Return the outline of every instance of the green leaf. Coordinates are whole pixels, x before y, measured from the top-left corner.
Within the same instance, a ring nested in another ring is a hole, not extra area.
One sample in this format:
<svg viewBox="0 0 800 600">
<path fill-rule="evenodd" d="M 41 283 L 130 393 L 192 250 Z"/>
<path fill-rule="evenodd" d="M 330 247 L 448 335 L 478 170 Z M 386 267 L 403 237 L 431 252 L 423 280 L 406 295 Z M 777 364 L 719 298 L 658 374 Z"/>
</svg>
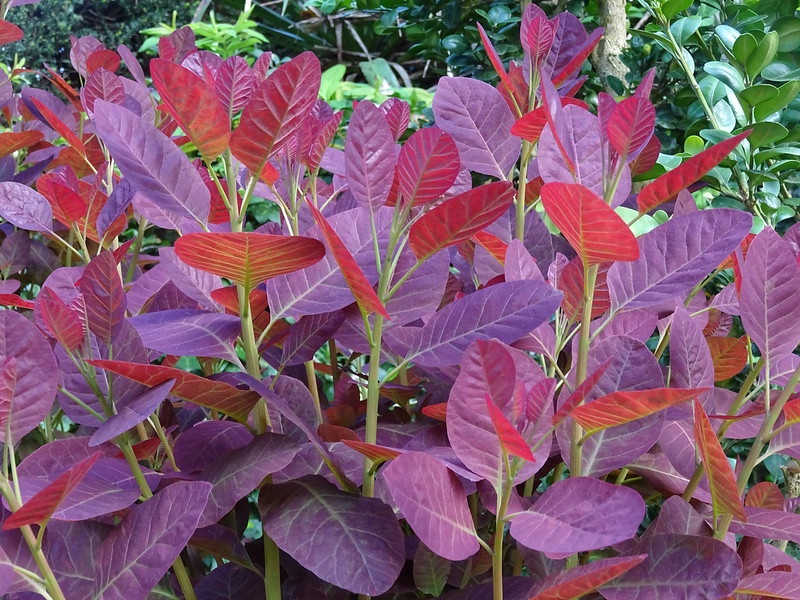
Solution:
<svg viewBox="0 0 800 600">
<path fill-rule="evenodd" d="M 328 101 L 332 100 L 335 96 L 338 88 L 342 82 L 346 72 L 346 66 L 339 64 L 326 69 L 322 75 L 320 90 L 320 97 L 325 100 Z"/>
<path fill-rule="evenodd" d="M 691 6 L 694 0 L 664 0 L 661 5 L 661 11 L 667 20 L 670 20 L 678 14 Z"/>
<path fill-rule="evenodd" d="M 740 32 L 733 28 L 727 25 L 720 25 L 715 28 L 715 33 L 724 46 L 731 52 L 734 44 L 740 35 Z"/>
<path fill-rule="evenodd" d="M 763 69 L 761 73 L 761 77 L 768 80 L 782 82 L 800 79 L 800 65 L 795 57 L 791 55 L 782 55 L 780 60 L 774 61 Z"/>
<path fill-rule="evenodd" d="M 773 31 L 777 32 L 779 36 L 778 52 L 792 52 L 800 47 L 800 18 L 793 16 L 789 16 L 778 19 L 772 26 Z"/>
<path fill-rule="evenodd" d="M 713 106 L 713 113 L 720 129 L 730 132 L 736 127 L 736 120 L 733 112 L 729 104 L 724 100 L 722 100 Z"/>
<path fill-rule="evenodd" d="M 776 31 L 772 31 L 765 35 L 754 52 L 747 57 L 746 66 L 746 71 L 751 80 L 756 78 L 761 72 L 774 58 L 778 50 L 779 36 Z"/>
<path fill-rule="evenodd" d="M 760 121 L 765 119 L 774 113 L 784 109 L 793 101 L 795 100 L 800 92 L 800 81 L 789 81 L 778 88 L 778 95 L 771 99 L 756 106 L 754 114 L 756 119 Z"/>
<path fill-rule="evenodd" d="M 734 91 L 738 92 L 742 91 L 745 87 L 744 81 L 741 74 L 732 65 L 718 61 L 709 61 L 703 67 L 704 71 L 710 75 L 718 79 L 724 83 Z"/>
<path fill-rule="evenodd" d="M 745 66 L 751 54 L 755 51 L 758 46 L 758 42 L 754 36 L 748 32 L 739 36 L 733 46 L 732 53 L 741 66 Z"/>
<path fill-rule="evenodd" d="M 702 23 L 702 17 L 695 15 L 679 19 L 670 25 L 670 29 L 678 44 L 685 45 L 689 38 L 698 30 Z"/>
<path fill-rule="evenodd" d="M 744 89 L 739 94 L 739 98 L 743 101 L 747 103 L 750 107 L 754 107 L 764 102 L 774 99 L 780 93 L 777 87 L 770 84 L 757 84 Z"/>
<path fill-rule="evenodd" d="M 785 138 L 789 132 L 787 128 L 779 123 L 771 122 L 761 122 L 747 126 L 752 129 L 752 133 L 748 136 L 748 140 L 753 148 L 766 146 L 779 141 Z"/>
</svg>

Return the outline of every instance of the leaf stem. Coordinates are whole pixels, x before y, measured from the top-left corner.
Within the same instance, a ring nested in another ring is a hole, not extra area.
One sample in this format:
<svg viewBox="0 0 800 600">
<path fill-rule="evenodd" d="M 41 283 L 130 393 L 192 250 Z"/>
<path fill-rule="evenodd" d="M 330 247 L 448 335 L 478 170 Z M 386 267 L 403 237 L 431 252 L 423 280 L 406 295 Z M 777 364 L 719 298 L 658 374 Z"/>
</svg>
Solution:
<svg viewBox="0 0 800 600">
<path fill-rule="evenodd" d="M 381 345 L 384 317 L 376 313 L 372 330 L 372 342 L 370 346 L 370 356 L 368 382 L 366 415 L 365 442 L 369 444 L 376 444 L 380 383 Z M 369 467 L 369 461 L 365 460 L 364 468 L 363 497 L 374 497 L 374 474 Z"/>
</svg>

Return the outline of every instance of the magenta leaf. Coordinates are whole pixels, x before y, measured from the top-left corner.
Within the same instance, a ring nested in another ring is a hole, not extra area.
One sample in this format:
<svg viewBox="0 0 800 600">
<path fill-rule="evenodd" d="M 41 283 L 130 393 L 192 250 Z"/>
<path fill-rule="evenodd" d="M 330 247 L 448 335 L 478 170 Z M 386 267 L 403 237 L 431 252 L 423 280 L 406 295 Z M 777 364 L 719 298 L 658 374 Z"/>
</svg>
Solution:
<svg viewBox="0 0 800 600">
<path fill-rule="evenodd" d="M 206 506 L 199 520 L 199 528 L 214 524 L 233 508 L 236 502 L 256 488 L 265 477 L 280 470 L 289 464 L 299 449 L 298 445 L 288 437 L 278 434 L 266 433 L 256 437 L 247 445 L 224 454 L 208 466 L 202 473 L 201 478 L 213 485 Z"/>
<path fill-rule="evenodd" d="M 353 196 L 361 206 L 377 209 L 386 202 L 393 182 L 396 158 L 394 137 L 381 110 L 369 101 L 365 100 L 358 103 L 352 115 L 345 144 L 345 166 L 347 183 Z"/>
<path fill-rule="evenodd" d="M 47 527 L 47 534 L 44 539 L 43 550 L 64 594 L 68 598 L 86 598 L 91 596 L 95 566 L 95 560 L 104 539 L 109 535 L 110 526 L 95 521 L 69 522 L 51 521 Z"/>
<path fill-rule="evenodd" d="M 110 251 L 104 251 L 93 259 L 85 268 L 78 284 L 78 288 L 83 295 L 85 301 L 87 321 L 90 331 L 107 344 L 118 334 L 121 329 L 127 302 L 116 260 Z"/>
<path fill-rule="evenodd" d="M 58 385 L 58 367 L 49 343 L 36 326 L 23 316 L 11 310 L 2 310 L 0 314 L 0 442 L 18 444 L 26 434 L 35 429 L 50 412 Z M 10 439 L 5 438 L 10 432 Z"/>
<path fill-rule="evenodd" d="M 231 56 L 222 62 L 215 79 L 215 90 L 217 97 L 228 113 L 229 118 L 245 106 L 251 95 L 256 81 L 246 60 L 239 56 Z"/>
<path fill-rule="evenodd" d="M 475 340 L 494 338 L 506 343 L 514 342 L 546 320 L 554 313 L 561 300 L 561 294 L 542 282 L 529 280 L 497 284 L 478 291 L 448 305 L 437 313 L 419 330 L 412 330 L 415 336 L 406 355 L 406 359 L 422 366 L 439 367 L 458 363 L 466 347 Z"/>
<path fill-rule="evenodd" d="M 645 514 L 645 505 L 640 495 L 632 489 L 613 485 L 596 479 L 581 477 L 559 481 L 548 488 L 529 510 L 512 516 L 510 534 L 521 544 L 529 548 L 555 554 L 571 553 L 598 549 L 630 539 L 634 536 Z"/>
<path fill-rule="evenodd" d="M 196 170 L 192 166 L 185 154 L 168 138 L 151 124 L 127 109 L 98 99 L 95 104 L 94 121 L 99 135 L 125 177 L 149 200 L 156 204 L 159 209 L 174 219 L 185 217 L 203 223 L 207 222 L 210 206 L 210 193 Z"/>
<path fill-rule="evenodd" d="M 278 546 L 305 567 L 324 580 L 355 593 L 370 595 L 378 595 L 388 590 L 396 580 L 405 562 L 405 551 L 402 532 L 391 508 L 378 499 L 355 496 L 342 492 L 319 476 L 309 476 L 284 483 L 264 486 L 260 495 L 259 504 L 265 531 Z"/>
<path fill-rule="evenodd" d="M 116 406 L 117 413 L 108 419 L 94 432 L 89 441 L 89 446 L 95 446 L 110 440 L 134 427 L 148 418 L 161 404 L 167 398 L 176 380 L 168 380 L 147 390 L 140 396 L 128 402 L 120 403 Z"/>
<path fill-rule="evenodd" d="M 613 310 L 663 306 L 673 298 L 684 294 L 697 284 L 738 246 L 750 230 L 752 219 L 746 212 L 727 209 L 715 209 L 674 217 L 667 222 L 639 238 L 640 256 L 635 262 L 615 263 L 609 270 L 607 279 Z"/>
<path fill-rule="evenodd" d="M 672 386 L 681 388 L 714 387 L 714 367 L 708 344 L 705 339 L 702 329 L 683 307 L 679 306 L 673 314 L 670 333 L 670 359 L 671 377 L 670 382 Z"/>
<path fill-rule="evenodd" d="M 521 140 L 511 135 L 510 131 L 515 122 L 515 117 L 500 93 L 490 85 L 479 80 L 460 77 L 442 77 L 432 104 L 437 126 L 452 136 L 458 149 L 462 166 L 476 172 L 505 179 L 519 156 Z"/>
<path fill-rule="evenodd" d="M 149 313 L 133 317 L 128 320 L 137 330 L 145 347 L 160 353 L 182 356 L 212 357 L 235 361 L 236 355 L 233 345 L 241 331 L 240 320 L 238 316 L 198 310 L 176 309 Z"/>
<path fill-rule="evenodd" d="M 797 292 L 800 281 L 800 268 L 789 245 L 771 227 L 765 227 L 755 238 L 750 246 L 743 266 L 739 304 L 743 324 L 747 333 L 770 362 L 778 360 L 792 353 L 800 341 L 800 297 Z"/>
<path fill-rule="evenodd" d="M 26 185 L 10 181 L 5 181 L 0 184 L 0 217 L 18 227 L 31 231 L 52 232 L 53 211 L 46 198 Z"/>
<path fill-rule="evenodd" d="M 467 496 L 457 476 L 442 462 L 423 452 L 407 452 L 394 459 L 381 472 L 391 494 L 401 513 L 424 544 L 439 556 L 451 560 L 463 560 L 475 554 L 479 548 L 477 534 L 467 502 Z"/>
<path fill-rule="evenodd" d="M 659 598 L 674 600 L 715 600 L 729 596 L 736 588 L 742 572 L 741 561 L 735 551 L 718 540 L 692 535 L 670 534 L 660 534 L 647 537 L 633 547 L 631 552 L 649 555 L 644 561 L 613 582 L 599 589 L 606 600 L 641 600 Z"/>
</svg>

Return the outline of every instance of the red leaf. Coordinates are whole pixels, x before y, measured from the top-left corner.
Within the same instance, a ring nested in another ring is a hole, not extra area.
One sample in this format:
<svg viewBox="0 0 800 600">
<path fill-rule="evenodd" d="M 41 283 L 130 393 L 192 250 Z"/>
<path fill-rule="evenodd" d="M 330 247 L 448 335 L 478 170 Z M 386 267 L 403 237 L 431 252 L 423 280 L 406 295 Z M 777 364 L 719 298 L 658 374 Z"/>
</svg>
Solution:
<svg viewBox="0 0 800 600">
<path fill-rule="evenodd" d="M 480 231 L 470 238 L 493 256 L 501 265 L 505 265 L 505 259 L 508 248 L 508 245 L 496 236 L 485 231 Z"/>
<path fill-rule="evenodd" d="M 375 462 L 381 462 L 395 458 L 401 455 L 402 453 L 393 449 L 371 444 L 358 440 L 342 439 L 343 443 L 353 449 Z"/>
<path fill-rule="evenodd" d="M 18 150 L 32 146 L 42 140 L 44 136 L 42 132 L 33 130 L 18 132 L 8 132 L 0 133 L 0 157 L 7 156 Z"/>
<path fill-rule="evenodd" d="M 214 87 L 184 67 L 162 59 L 152 59 L 150 66 L 153 83 L 166 107 L 169 112 L 205 158 L 211 161 L 228 148 L 230 137 L 230 123 L 227 112 L 219 101 Z"/>
<path fill-rule="evenodd" d="M 600 40 L 604 31 L 603 28 L 596 28 L 589 36 L 584 45 L 575 55 L 552 79 L 553 86 L 557 87 L 566 81 L 573 73 L 579 69 L 591 53 Z"/>
<path fill-rule="evenodd" d="M 775 483 L 763 481 L 758 483 L 751 488 L 748 492 L 745 499 L 745 506 L 759 508 L 771 509 L 778 511 L 784 511 L 784 497 L 779 488 Z"/>
<path fill-rule="evenodd" d="M 589 266 L 606 262 L 625 261 L 635 261 L 639 256 L 639 248 L 635 237 L 629 227 L 613 209 L 587 188 L 580 184 L 570 184 L 550 181 L 543 186 L 541 196 L 546 213 L 550 217 L 582 259 L 584 265 Z"/>
<path fill-rule="evenodd" d="M 423 415 L 433 419 L 445 422 L 446 420 L 447 402 L 443 402 L 423 407 L 421 411 Z"/>
<path fill-rule="evenodd" d="M 510 132 L 514 135 L 532 143 L 536 143 L 539 139 L 544 128 L 547 123 L 546 109 L 544 105 L 540 106 L 524 115 L 512 126 Z M 564 97 L 560 99 L 562 107 L 570 105 L 574 105 L 586 108 L 586 103 L 570 97 Z"/>
<path fill-rule="evenodd" d="M 485 397 L 486 405 L 495 430 L 498 436 L 501 446 L 506 454 L 515 456 L 534 463 L 535 459 L 528 444 L 517 430 L 508 420 L 500 408 L 496 406 L 492 400 L 490 395 L 486 393 Z"/>
<path fill-rule="evenodd" d="M 714 431 L 700 403 L 695 400 L 694 405 L 694 434 L 698 450 L 709 481 L 712 498 L 713 515 L 715 519 L 722 514 L 729 514 L 742 521 L 748 521 L 742 506 L 734 473 Z"/>
<path fill-rule="evenodd" d="M 94 109 L 95 103 L 98 99 L 120 105 L 124 105 L 125 95 L 125 91 L 121 79 L 113 73 L 103 67 L 95 70 L 89 75 L 83 88 L 81 94 L 85 104 L 86 111 L 92 113 Z"/>
<path fill-rule="evenodd" d="M 87 154 L 83 143 L 71 129 L 65 124 L 44 104 L 36 98 L 30 97 L 31 101 L 50 127 L 55 130 L 58 134 L 66 140 L 66 142 L 82 155 Z"/>
<path fill-rule="evenodd" d="M 48 520 L 60 505 L 78 485 L 82 481 L 96 461 L 101 457 L 102 452 L 98 451 L 77 463 L 67 471 L 63 473 L 32 497 L 3 523 L 2 530 L 8 530 L 32 524 L 42 523 Z"/>
<path fill-rule="evenodd" d="M 661 142 L 657 136 L 653 134 L 650 139 L 640 153 L 629 165 L 632 176 L 639 175 L 648 171 L 657 163 L 661 148 Z"/>
<path fill-rule="evenodd" d="M 84 339 L 84 326 L 79 314 L 71 308 L 48 287 L 41 290 L 36 299 L 35 310 L 37 316 L 45 326 L 49 333 L 66 349 L 71 352 L 78 348 Z"/>
<path fill-rule="evenodd" d="M 569 318 L 573 322 L 580 320 L 583 313 L 584 276 L 582 263 L 580 257 L 574 257 L 561 272 L 556 281 L 557 288 L 564 293 L 561 306 Z M 609 310 L 611 305 L 607 279 L 609 264 L 598 266 L 591 315 L 594 319 Z"/>
<path fill-rule="evenodd" d="M 22 29 L 12 23 L 4 20 L 0 20 L 0 45 L 10 44 L 19 40 L 23 37 L 24 34 Z"/>
<path fill-rule="evenodd" d="M 746 366 L 748 355 L 748 349 L 744 342 L 740 339 L 727 337 L 714 337 L 705 338 L 709 346 L 714 367 L 715 377 L 715 382 L 726 380 L 738 374 Z"/>
<path fill-rule="evenodd" d="M 631 422 L 660 411 L 666 408 L 691 400 L 708 390 L 708 388 L 694 388 L 690 389 L 670 388 L 657 388 L 648 390 L 626 391 L 617 391 L 592 401 L 573 410 L 572 416 L 585 429 L 587 434 L 592 434 L 602 430 Z"/>
<path fill-rule="evenodd" d="M 515 95 L 515 88 L 510 79 L 497 52 L 493 46 L 481 24 L 477 24 L 483 46 L 492 65 L 500 79 L 502 84 L 509 98 L 513 98 L 520 112 L 526 110 L 521 98 L 519 98 Z"/>
<path fill-rule="evenodd" d="M 620 157 L 625 158 L 635 154 L 644 147 L 653 135 L 656 115 L 654 106 L 648 98 L 633 96 L 622 101 L 616 106 L 606 126 L 609 141 Z"/>
<path fill-rule="evenodd" d="M 585 399 L 601 378 L 613 360 L 609 358 L 596 370 L 583 381 L 561 405 L 553 417 L 552 421 L 555 428 L 573 413 L 576 407 L 580 406 Z"/>
<path fill-rule="evenodd" d="M 113 73 L 117 71 L 121 63 L 121 58 L 117 53 L 110 49 L 102 48 L 91 53 L 86 60 L 86 65 L 87 75 L 91 75 L 97 69 L 103 68 Z"/>
<path fill-rule="evenodd" d="M 308 205 L 317 224 L 344 277 L 349 288 L 360 307 L 369 313 L 375 312 L 390 320 L 389 315 L 370 283 L 348 249 L 335 231 L 316 207 L 310 201 Z"/>
<path fill-rule="evenodd" d="M 546 59 L 552 45 L 554 37 L 554 28 L 546 16 L 540 11 L 531 21 L 523 24 L 526 26 L 521 27 L 521 43 L 524 49 L 529 52 L 533 63 L 538 65 L 543 59 Z"/>
<path fill-rule="evenodd" d="M 90 360 L 88 364 L 110 371 L 152 388 L 170 379 L 177 380 L 170 394 L 203 407 L 224 413 L 240 421 L 244 421 L 261 396 L 251 390 L 240 390 L 222 381 L 209 379 L 171 367 L 110 360 Z"/>
<path fill-rule="evenodd" d="M 418 205 L 435 200 L 449 190 L 455 181 L 461 167 L 458 150 L 451 136 L 437 127 L 429 127 L 417 131 L 408 139 L 401 149 L 397 165 L 397 174 L 400 190 L 406 202 Z"/>
<path fill-rule="evenodd" d="M 515 190 L 510 182 L 492 182 L 478 187 L 447 200 L 437 206 L 417 220 L 410 229 L 409 238 L 410 246 L 418 259 L 422 260 L 444 248 L 457 244 L 468 239 L 489 225 L 507 211 L 515 196 Z"/>
<path fill-rule="evenodd" d="M 643 561 L 648 555 L 637 555 L 628 557 L 618 557 L 602 559 L 559 573 L 551 578 L 546 579 L 542 584 L 544 589 L 540 590 L 528 600 L 570 600 L 588 593 L 628 571 Z"/>
<path fill-rule="evenodd" d="M 317 99 L 321 78 L 320 61 L 310 52 L 304 52 L 278 68 L 259 85 L 243 110 L 240 124 L 231 137 L 230 146 L 232 153 L 255 175 L 260 175 L 267 160 L 285 145 L 301 127 L 304 120 Z"/>
<path fill-rule="evenodd" d="M 19 295 L 11 293 L 0 293 L 0 306 L 9 306 L 26 309 L 34 309 L 34 303 L 28 300 L 21 298 Z"/>
<path fill-rule="evenodd" d="M 37 179 L 37 191 L 45 197 L 51 206 L 54 217 L 61 223 L 69 227 L 77 223 L 87 213 L 87 206 L 79 194 L 63 183 L 63 179 L 51 172 L 43 175 Z"/>
<path fill-rule="evenodd" d="M 650 183 L 641 190 L 637 198 L 639 212 L 647 212 L 676 196 L 679 192 L 696 182 L 728 156 L 743 139 L 749 135 L 749 130 L 727 140 L 723 141 L 684 161 L 681 165 L 659 177 Z"/>
<path fill-rule="evenodd" d="M 322 423 L 318 426 L 317 431 L 321 440 L 325 442 L 354 441 L 360 442 L 361 441 L 355 431 L 343 426 Z"/>
<path fill-rule="evenodd" d="M 249 291 L 260 283 L 275 276 L 299 270 L 318 262 L 325 255 L 325 246 L 318 240 L 306 237 L 274 235 L 251 232 L 221 233 L 208 233 L 204 232 L 184 235 L 175 242 L 175 251 L 180 260 L 190 266 L 224 277 L 245 287 Z"/>
</svg>

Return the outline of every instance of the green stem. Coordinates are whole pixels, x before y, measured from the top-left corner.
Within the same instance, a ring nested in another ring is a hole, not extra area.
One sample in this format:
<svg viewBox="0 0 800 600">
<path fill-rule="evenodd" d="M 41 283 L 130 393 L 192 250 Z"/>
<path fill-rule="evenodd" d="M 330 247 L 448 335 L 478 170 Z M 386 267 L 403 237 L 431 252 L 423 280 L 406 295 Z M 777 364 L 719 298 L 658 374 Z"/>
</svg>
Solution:
<svg viewBox="0 0 800 600">
<path fill-rule="evenodd" d="M 384 318 L 380 315 L 376 314 L 374 318 L 374 323 L 372 329 L 372 338 L 370 348 L 370 356 L 368 382 L 366 416 L 365 442 L 369 444 L 375 444 L 377 439 L 377 429 L 380 383 L 381 349 L 382 334 Z M 365 459 L 364 471 L 363 496 L 368 497 L 374 497 L 374 474 L 369 467 L 369 461 Z"/>
<path fill-rule="evenodd" d="M 525 217 L 525 201 L 528 165 L 530 158 L 531 146 L 530 142 L 524 141 L 522 145 L 521 161 L 519 171 L 518 191 L 516 201 L 516 211 L 515 238 L 522 242 L 524 237 Z"/>
<path fill-rule="evenodd" d="M 495 525 L 495 531 L 492 558 L 493 600 L 503 600 L 503 551 L 505 520 L 505 516 L 507 511 L 513 485 L 510 476 L 508 481 L 503 482 L 500 497 L 500 501 L 497 510 Z M 507 455 L 503 457 L 508 465 Z"/>
<path fill-rule="evenodd" d="M 136 237 L 132 246 L 132 256 L 126 272 L 124 281 L 126 284 L 131 282 L 135 273 L 135 270 L 142 247 L 144 234 L 147 224 L 146 219 L 142 218 L 138 225 Z"/>
<path fill-rule="evenodd" d="M 318 424 L 322 424 L 324 422 L 322 413 L 320 396 L 317 384 L 314 362 L 313 360 L 305 362 L 305 369 L 308 385 L 308 387 L 314 402 L 314 406 Z"/>
</svg>

